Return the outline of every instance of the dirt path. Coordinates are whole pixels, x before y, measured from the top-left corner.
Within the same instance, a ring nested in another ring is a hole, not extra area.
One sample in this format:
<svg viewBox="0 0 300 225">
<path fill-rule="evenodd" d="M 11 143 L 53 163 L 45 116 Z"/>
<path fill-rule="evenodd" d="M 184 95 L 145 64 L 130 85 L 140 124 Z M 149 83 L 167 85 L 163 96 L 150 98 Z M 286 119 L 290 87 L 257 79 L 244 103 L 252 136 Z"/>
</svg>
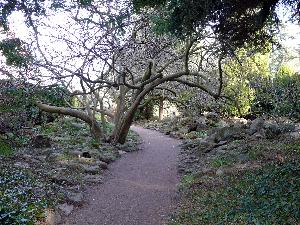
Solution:
<svg viewBox="0 0 300 225">
<path fill-rule="evenodd" d="M 70 217 L 70 221 L 66 224 L 79 225 L 161 225 L 166 224 L 166 220 L 168 215 L 175 206 L 176 188 L 178 181 L 177 170 L 176 165 L 179 141 L 168 137 L 155 131 L 148 130 L 138 127 L 132 127 L 142 138 L 145 142 L 141 145 L 142 150 L 137 152 L 125 154 L 121 159 L 111 165 L 109 169 L 109 175 L 104 183 L 87 191 L 86 199 L 89 204 L 73 212 Z"/>
</svg>

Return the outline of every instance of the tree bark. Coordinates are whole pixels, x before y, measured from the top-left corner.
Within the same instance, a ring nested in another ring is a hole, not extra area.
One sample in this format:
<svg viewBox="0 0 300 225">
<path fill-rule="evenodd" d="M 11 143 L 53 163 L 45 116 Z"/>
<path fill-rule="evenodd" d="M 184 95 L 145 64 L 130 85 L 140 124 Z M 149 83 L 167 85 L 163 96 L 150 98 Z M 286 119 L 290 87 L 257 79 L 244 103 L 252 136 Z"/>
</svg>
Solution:
<svg viewBox="0 0 300 225">
<path fill-rule="evenodd" d="M 159 100 L 159 120 L 160 122 L 163 118 L 164 108 L 164 99 L 162 96 Z"/>
<path fill-rule="evenodd" d="M 147 86 L 144 90 L 139 92 L 137 94 L 133 103 L 123 116 L 115 126 L 112 138 L 113 138 L 113 142 L 116 143 L 124 144 L 126 141 L 127 136 L 131 125 L 133 121 L 135 113 L 144 97 L 157 85 L 156 83 L 152 83 L 152 84 Z"/>
<path fill-rule="evenodd" d="M 103 100 L 100 100 L 100 110 L 102 111 L 101 114 L 101 121 L 103 133 L 104 137 L 106 134 L 107 126 L 106 122 L 107 123 L 105 118 L 105 114 L 102 112 L 104 111 Z"/>
<path fill-rule="evenodd" d="M 76 118 L 80 119 L 85 122 L 90 126 L 92 136 L 98 141 L 100 141 L 102 137 L 102 135 L 101 128 L 99 124 L 96 120 L 95 118 L 91 118 L 88 114 L 83 111 L 81 111 L 64 107 L 60 107 L 52 106 L 45 104 L 41 103 L 37 103 L 37 106 L 42 110 L 50 113 L 54 113 L 71 116 Z"/>
</svg>

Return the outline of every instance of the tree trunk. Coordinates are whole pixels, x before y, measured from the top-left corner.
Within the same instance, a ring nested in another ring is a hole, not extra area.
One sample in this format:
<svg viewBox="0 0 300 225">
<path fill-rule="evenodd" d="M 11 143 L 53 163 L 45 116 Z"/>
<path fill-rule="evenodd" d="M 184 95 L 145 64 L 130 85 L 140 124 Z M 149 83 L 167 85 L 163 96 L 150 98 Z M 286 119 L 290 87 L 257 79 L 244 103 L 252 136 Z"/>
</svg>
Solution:
<svg viewBox="0 0 300 225">
<path fill-rule="evenodd" d="M 162 96 L 159 100 L 159 120 L 160 122 L 163 118 L 164 108 L 164 99 Z"/>
<path fill-rule="evenodd" d="M 101 114 L 100 112 L 101 116 L 101 121 L 103 133 L 104 137 L 106 134 L 107 126 L 105 116 L 106 115 L 102 112 L 104 111 L 103 100 L 100 100 L 100 106 Z"/>
<path fill-rule="evenodd" d="M 90 127 L 91 133 L 93 137 L 95 140 L 100 141 L 102 137 L 101 127 L 100 126 L 98 122 L 97 122 L 95 118 L 91 118 L 88 114 L 82 111 L 77 110 L 64 107 L 60 107 L 52 106 L 40 103 L 37 103 L 37 106 L 42 110 L 47 112 L 54 113 L 71 116 L 82 120 L 87 123 Z"/>
<path fill-rule="evenodd" d="M 126 140 L 129 130 L 134 118 L 134 116 L 138 108 L 138 107 L 145 96 L 147 94 L 152 90 L 155 86 L 150 85 L 147 87 L 142 91 L 138 93 L 137 94 L 133 103 L 131 106 L 124 115 L 115 126 L 112 138 L 113 138 L 113 142 L 116 143 L 124 144 Z"/>
<path fill-rule="evenodd" d="M 136 107 L 136 109 L 132 111 L 128 111 L 124 117 L 120 122 L 119 126 L 116 126 L 116 131 L 113 142 L 116 143 L 124 144 L 126 141 L 127 136 L 129 132 L 131 124 L 132 124 L 135 113 L 137 109 Z"/>
<path fill-rule="evenodd" d="M 120 85 L 119 90 L 119 95 L 117 100 L 117 104 L 115 114 L 114 121 L 115 127 L 113 131 L 112 135 L 113 139 L 116 135 L 116 133 L 119 131 L 116 128 L 118 127 L 122 120 L 125 109 L 125 89 L 124 85 Z"/>
</svg>

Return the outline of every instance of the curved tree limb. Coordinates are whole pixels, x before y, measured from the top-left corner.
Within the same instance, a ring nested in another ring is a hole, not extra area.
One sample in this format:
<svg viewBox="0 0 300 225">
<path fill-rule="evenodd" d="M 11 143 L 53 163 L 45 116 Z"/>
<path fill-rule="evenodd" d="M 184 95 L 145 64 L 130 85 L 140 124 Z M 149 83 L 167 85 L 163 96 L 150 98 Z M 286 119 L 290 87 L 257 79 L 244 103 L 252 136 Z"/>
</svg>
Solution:
<svg viewBox="0 0 300 225">
<path fill-rule="evenodd" d="M 55 113 L 63 115 L 66 115 L 80 119 L 85 122 L 90 126 L 92 135 L 96 140 L 100 140 L 102 137 L 101 127 L 100 126 L 96 119 L 91 117 L 86 113 L 84 111 L 72 109 L 70 108 L 53 106 L 45 104 L 39 102 L 35 104 L 39 107 L 40 110 L 51 113 Z"/>
</svg>

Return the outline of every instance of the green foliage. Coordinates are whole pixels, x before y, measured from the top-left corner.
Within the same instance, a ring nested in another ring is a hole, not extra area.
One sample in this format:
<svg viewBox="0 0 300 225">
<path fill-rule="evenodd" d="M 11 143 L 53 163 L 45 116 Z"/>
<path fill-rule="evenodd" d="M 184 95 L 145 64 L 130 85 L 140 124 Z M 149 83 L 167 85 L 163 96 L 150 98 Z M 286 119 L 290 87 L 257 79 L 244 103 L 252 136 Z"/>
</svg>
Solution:
<svg viewBox="0 0 300 225">
<path fill-rule="evenodd" d="M 300 118 L 300 106 L 299 102 L 300 96 L 300 75 L 293 72 L 290 68 L 285 65 L 282 65 L 271 82 L 268 80 L 261 82 L 261 85 L 256 88 L 256 94 L 252 110 L 258 112 L 262 113 L 266 113 L 278 116 L 287 116 L 291 117 Z"/>
<path fill-rule="evenodd" d="M 4 140 L 3 141 L 0 137 L 0 156 L 9 156 L 13 154 L 13 150 L 11 146 Z"/>
<path fill-rule="evenodd" d="M 0 84 L 2 85 L 2 89 L 0 91 L 0 112 L 2 113 L 2 117 L 9 125 L 12 130 L 10 131 L 16 131 L 23 126 L 29 126 L 33 124 L 40 124 L 54 118 L 53 115 L 46 113 L 40 111 L 36 105 L 36 101 L 43 101 L 53 105 L 60 106 L 66 105 L 65 99 L 68 102 L 68 90 L 62 87 L 58 86 L 42 87 L 35 85 L 19 82 L 21 83 L 12 82 L 4 80 L 0 80 Z"/>
<path fill-rule="evenodd" d="M 232 165 L 234 162 L 235 161 L 231 158 L 227 156 L 228 157 L 223 156 L 219 156 L 219 157 L 213 159 L 211 162 L 212 167 L 216 168 L 228 166 Z"/>
<path fill-rule="evenodd" d="M 240 116 L 244 115 L 248 113 L 254 100 L 255 96 L 255 89 L 252 84 L 253 80 L 256 83 L 260 82 L 260 78 L 268 79 L 270 75 L 269 68 L 269 55 L 256 54 L 252 56 L 247 56 L 247 51 L 244 49 L 240 49 L 237 53 L 238 60 L 232 59 L 224 65 L 224 72 L 227 76 L 227 80 L 226 84 L 224 88 L 224 94 L 234 100 L 230 102 L 228 101 L 225 105 L 223 110 L 227 113 L 231 115 L 236 115 Z"/>
<path fill-rule="evenodd" d="M 24 170 L 12 170 L 9 168 L 1 168 L 0 173 L 0 224 L 7 225 L 15 224 L 16 225 L 34 225 L 40 219 L 44 217 L 44 210 L 50 206 L 51 206 L 51 200 L 48 195 L 51 189 L 50 186 L 44 186 L 39 178 L 36 177 Z"/>
<path fill-rule="evenodd" d="M 165 0 L 133 0 L 133 4 L 136 10 L 140 10 L 142 8 L 146 6 L 153 7 L 158 6 L 156 5 L 161 5 L 167 1 Z"/>
<path fill-rule="evenodd" d="M 26 12 L 28 16 L 33 14 L 36 15 L 41 15 L 45 13 L 44 2 L 46 1 L 42 0 L 32 0 L 28 1 L 20 0 L 5 0 L 0 2 L 0 8 L 1 12 L 0 17 L 0 27 L 2 26 L 5 30 L 9 30 L 8 23 L 8 17 L 15 11 L 19 11 Z M 29 17 L 25 16 L 27 24 L 29 21 Z"/>
<path fill-rule="evenodd" d="M 6 64 L 9 65 L 19 67 L 27 67 L 30 60 L 30 59 L 29 55 L 25 49 L 21 40 L 17 38 L 13 38 L 11 39 L 5 39 L 1 41 L 0 42 L 0 50 L 2 53 L 6 58 Z"/>
<path fill-rule="evenodd" d="M 182 210 L 171 224 L 173 225 L 224 224 L 263 224 L 267 225 L 280 224 L 298 224 L 300 221 L 300 204 L 299 206 L 300 197 L 299 193 L 300 187 L 300 180 L 299 176 L 300 170 L 300 166 L 299 162 L 290 162 L 282 165 L 274 163 L 267 165 L 262 168 L 252 172 L 248 172 L 239 178 L 231 177 L 224 187 L 214 190 L 194 189 L 189 195 L 192 205 L 190 210 Z"/>
<path fill-rule="evenodd" d="M 185 37 L 191 34 L 203 31 L 207 26 L 211 26 L 216 34 L 217 38 L 226 46 L 230 45 L 230 49 L 248 45 L 254 46 L 256 48 L 263 48 L 271 42 L 274 32 L 278 27 L 278 20 L 274 9 L 279 0 L 273 1 L 253 1 L 241 0 L 237 1 L 227 0 L 218 0 L 214 1 L 206 0 L 200 0 L 196 1 L 188 0 L 157 0 L 153 1 L 147 0 L 133 0 L 134 8 L 139 11 L 142 8 L 152 7 L 159 8 L 164 14 L 158 22 L 158 26 L 163 23 L 167 24 L 168 31 L 180 37 Z M 289 10 L 294 11 L 297 16 L 299 11 L 295 4 L 289 4 L 295 0 L 285 1 L 283 4 L 291 6 Z"/>
<path fill-rule="evenodd" d="M 78 3 L 79 1 L 79 5 L 83 6 L 87 6 L 91 5 L 91 4 L 93 0 L 79 0 Z"/>
<path fill-rule="evenodd" d="M 92 139 L 91 142 L 91 146 L 92 148 L 96 148 L 96 149 L 100 147 L 101 144 L 96 140 Z"/>
<path fill-rule="evenodd" d="M 191 174 L 187 175 L 184 175 L 181 179 L 180 183 L 179 184 L 179 189 L 183 190 L 189 188 L 195 181 L 195 176 Z"/>
</svg>

